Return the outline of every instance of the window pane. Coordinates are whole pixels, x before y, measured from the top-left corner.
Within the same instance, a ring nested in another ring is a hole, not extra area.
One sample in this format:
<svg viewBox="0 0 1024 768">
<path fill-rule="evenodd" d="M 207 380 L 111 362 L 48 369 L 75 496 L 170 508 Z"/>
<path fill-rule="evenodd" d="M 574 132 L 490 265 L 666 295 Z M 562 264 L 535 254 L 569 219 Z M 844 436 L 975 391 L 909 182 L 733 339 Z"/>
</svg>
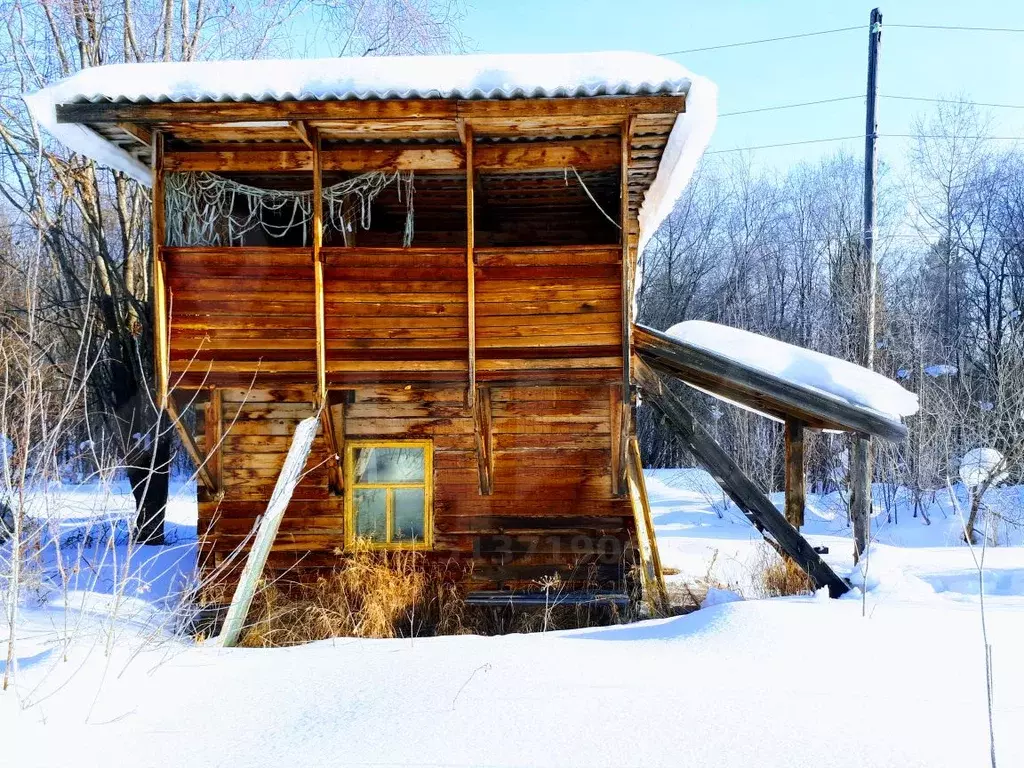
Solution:
<svg viewBox="0 0 1024 768">
<path fill-rule="evenodd" d="M 356 537 L 378 542 L 386 542 L 386 489 L 356 489 L 353 498 L 354 502 L 356 523 L 355 530 Z"/>
<path fill-rule="evenodd" d="M 424 449 L 419 447 L 411 448 L 356 448 L 355 453 L 354 475 L 356 483 L 418 482 L 424 480 Z"/>
<path fill-rule="evenodd" d="M 392 541 L 415 542 L 424 542 L 425 499 L 424 488 L 395 488 L 393 492 L 393 521 L 394 529 L 392 533 Z"/>
</svg>

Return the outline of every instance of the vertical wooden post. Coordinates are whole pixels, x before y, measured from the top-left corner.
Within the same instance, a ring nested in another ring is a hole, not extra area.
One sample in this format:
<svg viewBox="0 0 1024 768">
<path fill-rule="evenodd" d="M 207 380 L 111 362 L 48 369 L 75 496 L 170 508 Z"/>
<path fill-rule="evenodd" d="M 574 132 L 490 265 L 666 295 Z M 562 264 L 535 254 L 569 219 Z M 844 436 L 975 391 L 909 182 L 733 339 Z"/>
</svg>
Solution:
<svg viewBox="0 0 1024 768">
<path fill-rule="evenodd" d="M 627 491 L 626 482 L 626 468 L 623 463 L 627 452 L 623 450 L 623 442 L 627 437 L 623 422 L 625 412 L 622 386 L 616 382 L 609 386 L 609 400 L 611 451 L 612 494 L 616 496 L 624 495 Z"/>
<path fill-rule="evenodd" d="M 631 383 L 630 368 L 631 363 L 632 289 L 631 258 L 629 242 L 629 224 L 630 220 L 629 201 L 629 167 L 633 119 L 631 115 L 622 125 L 620 144 L 620 183 L 621 271 L 622 296 L 621 298 L 623 397 L 624 402 L 628 403 Z"/>
<path fill-rule="evenodd" d="M 318 128 L 306 127 L 310 139 L 313 168 L 312 242 L 313 254 L 316 326 L 316 357 L 317 375 L 315 399 L 316 408 L 327 408 L 325 314 L 324 281 L 323 265 L 321 252 L 323 239 L 323 208 L 321 150 L 321 138 Z"/>
<path fill-rule="evenodd" d="M 153 172 L 152 199 L 152 247 L 153 251 L 152 272 L 153 303 L 154 355 L 154 375 L 156 379 L 156 402 L 162 408 L 166 407 L 169 388 L 169 325 L 165 265 L 162 251 L 166 236 L 163 168 L 164 150 L 164 136 L 160 130 L 154 130 L 153 135 L 152 168 Z"/>
<path fill-rule="evenodd" d="M 475 181 L 474 160 L 474 134 L 472 125 L 465 123 L 466 193 L 467 282 L 468 354 L 468 378 L 467 407 L 472 409 L 475 405 L 476 389 L 476 329 L 475 306 L 475 260 L 474 256 L 475 238 L 475 210 L 474 185 Z"/>
<path fill-rule="evenodd" d="M 798 529 L 804 524 L 806 497 L 806 483 L 804 449 L 804 423 L 796 419 L 787 418 L 785 424 L 785 515 L 788 522 Z"/>
<path fill-rule="evenodd" d="M 223 413 L 222 390 L 215 388 L 210 391 L 210 398 L 207 404 L 205 415 L 204 446 L 209 474 L 215 485 L 214 492 L 219 494 L 223 489 L 223 467 L 221 442 L 223 438 Z"/>
<path fill-rule="evenodd" d="M 631 377 L 632 283 L 632 263 L 629 236 L 630 217 L 629 202 L 629 168 L 633 119 L 631 115 L 622 125 L 620 143 L 621 305 L 622 383 L 614 389 L 611 407 L 618 411 L 612 413 L 612 448 L 613 490 L 618 496 L 627 493 L 627 454 L 629 437 L 632 433 L 631 419 L 633 402 Z"/>
</svg>

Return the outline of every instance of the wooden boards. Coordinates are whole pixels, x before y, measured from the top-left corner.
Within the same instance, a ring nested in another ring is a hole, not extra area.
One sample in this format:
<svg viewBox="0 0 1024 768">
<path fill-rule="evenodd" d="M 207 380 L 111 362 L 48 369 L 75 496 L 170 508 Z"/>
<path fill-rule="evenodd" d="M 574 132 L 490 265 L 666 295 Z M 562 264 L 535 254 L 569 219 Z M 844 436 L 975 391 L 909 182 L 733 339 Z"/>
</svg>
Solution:
<svg viewBox="0 0 1024 768">
<path fill-rule="evenodd" d="M 468 164 L 469 148 L 442 144 L 413 147 L 369 144 L 342 148 L 328 148 L 321 151 L 321 167 L 323 171 L 363 173 L 373 171 L 449 171 L 466 170 L 468 165 L 478 172 L 503 173 L 556 170 L 572 167 L 579 171 L 612 170 L 619 166 L 618 144 L 613 138 L 491 143 L 479 145 Z M 243 145 L 235 149 L 178 150 L 166 153 L 163 168 L 168 172 L 311 172 L 315 162 L 313 149 L 293 148 L 247 147 Z M 311 125 L 307 130 L 310 136 L 321 130 Z M 211 130 L 208 140 L 213 141 L 219 134 Z"/>
<path fill-rule="evenodd" d="M 235 386 L 256 379 L 257 384 L 309 384 L 319 389 L 385 381 L 469 381 L 471 366 L 480 381 L 501 382 L 523 376 L 530 380 L 570 381 L 579 377 L 608 381 L 621 376 L 621 288 L 619 254 L 615 246 L 565 246 L 553 247 L 473 249 L 473 262 L 463 248 L 375 248 L 353 247 L 287 248 L 161 248 L 175 302 L 170 345 L 171 370 L 184 386 Z"/>
<path fill-rule="evenodd" d="M 631 567 L 636 540 L 630 500 L 611 493 L 611 435 L 608 385 L 493 386 L 481 389 L 475 412 L 466 408 L 463 382 L 434 385 L 375 384 L 354 386 L 342 420 L 334 423 L 342 439 L 432 440 L 434 457 L 434 550 L 430 557 L 471 569 L 474 586 L 526 585 L 539 574 L 559 574 L 563 581 L 620 588 Z M 248 390 L 230 387 L 222 392 L 225 430 L 222 455 L 225 489 L 224 499 L 200 501 L 200 531 L 206 568 L 211 573 L 230 559 L 234 547 L 242 546 L 272 488 L 298 420 L 313 413 L 308 389 Z M 293 563 L 331 565 L 344 539 L 343 501 L 328 493 L 327 442 L 318 433 L 304 475 L 283 518 L 270 557 L 294 556 Z M 481 494 L 481 466 L 490 476 L 490 495 Z"/>
<path fill-rule="evenodd" d="M 316 290 L 312 249 L 298 248 L 232 249 L 210 248 L 162 248 L 169 289 L 173 292 L 175 303 L 170 332 L 170 371 L 184 388 L 249 382 L 256 376 L 260 382 L 297 381 L 315 386 L 317 367 L 316 343 L 317 339 Z"/>
<path fill-rule="evenodd" d="M 683 112 L 686 98 L 681 95 L 658 95 L 654 96 L 615 96 L 570 98 L 471 100 L 430 99 L 318 101 L 268 101 L 180 103 L 170 102 L 140 103 L 106 102 L 88 102 L 56 105 L 58 123 L 113 123 L 152 124 L 250 122 L 267 121 L 325 120 L 338 121 L 450 121 L 452 133 L 456 131 L 455 121 L 459 118 L 514 118 L 524 122 L 531 119 L 601 116 L 623 116 L 635 113 L 661 115 Z"/>
</svg>

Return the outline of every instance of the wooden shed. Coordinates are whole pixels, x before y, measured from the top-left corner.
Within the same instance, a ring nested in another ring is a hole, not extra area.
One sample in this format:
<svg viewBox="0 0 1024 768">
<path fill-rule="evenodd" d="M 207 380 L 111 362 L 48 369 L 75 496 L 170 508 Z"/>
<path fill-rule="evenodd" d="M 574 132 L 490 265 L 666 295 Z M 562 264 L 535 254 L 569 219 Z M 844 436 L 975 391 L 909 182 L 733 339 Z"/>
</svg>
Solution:
<svg viewBox="0 0 1024 768">
<path fill-rule="evenodd" d="M 672 62 L 643 54 L 423 57 L 345 60 L 116 65 L 88 70 L 47 90 L 30 105 L 44 126 L 70 146 L 152 186 L 157 395 L 173 415 L 193 403 L 201 416 L 181 437 L 200 467 L 199 530 L 205 571 L 230 576 L 270 495 L 298 420 L 318 413 L 322 424 L 304 475 L 287 509 L 267 566 L 278 572 L 334 567 L 358 538 L 373 547 L 419 549 L 479 590 L 522 590 L 556 574 L 564 587 L 623 592 L 642 554 L 649 577 L 657 576 L 656 554 L 633 431 L 634 394 L 630 371 L 632 306 L 638 249 L 671 207 L 707 142 L 714 124 L 715 87 Z"/>
</svg>

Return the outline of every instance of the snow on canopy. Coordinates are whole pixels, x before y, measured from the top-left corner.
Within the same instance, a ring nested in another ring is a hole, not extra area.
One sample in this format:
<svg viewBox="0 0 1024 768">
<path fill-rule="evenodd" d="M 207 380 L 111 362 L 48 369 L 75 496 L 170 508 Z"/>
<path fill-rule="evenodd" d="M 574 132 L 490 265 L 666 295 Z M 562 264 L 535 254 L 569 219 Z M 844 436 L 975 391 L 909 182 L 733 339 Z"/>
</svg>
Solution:
<svg viewBox="0 0 1024 768">
<path fill-rule="evenodd" d="M 686 321 L 673 326 L 665 332 L 669 336 L 791 383 L 814 390 L 849 404 L 871 409 L 883 415 L 896 418 L 914 415 L 918 409 L 918 397 L 887 377 L 845 360 L 786 343 L 752 332 L 704 321 Z"/>
<path fill-rule="evenodd" d="M 179 62 L 116 64 L 84 69 L 71 77 L 24 97 L 35 121 L 69 148 L 149 185 L 152 170 L 86 126 L 56 122 L 56 105 L 73 103 L 252 102 L 390 99 L 506 99 L 668 94 L 686 95 L 686 113 L 679 115 L 669 137 L 657 175 L 646 196 L 639 215 L 641 249 L 678 199 L 712 136 L 717 116 L 717 86 L 671 60 L 638 52 L 600 52 L 594 53 L 363 57 L 293 60 Z"/>
</svg>

